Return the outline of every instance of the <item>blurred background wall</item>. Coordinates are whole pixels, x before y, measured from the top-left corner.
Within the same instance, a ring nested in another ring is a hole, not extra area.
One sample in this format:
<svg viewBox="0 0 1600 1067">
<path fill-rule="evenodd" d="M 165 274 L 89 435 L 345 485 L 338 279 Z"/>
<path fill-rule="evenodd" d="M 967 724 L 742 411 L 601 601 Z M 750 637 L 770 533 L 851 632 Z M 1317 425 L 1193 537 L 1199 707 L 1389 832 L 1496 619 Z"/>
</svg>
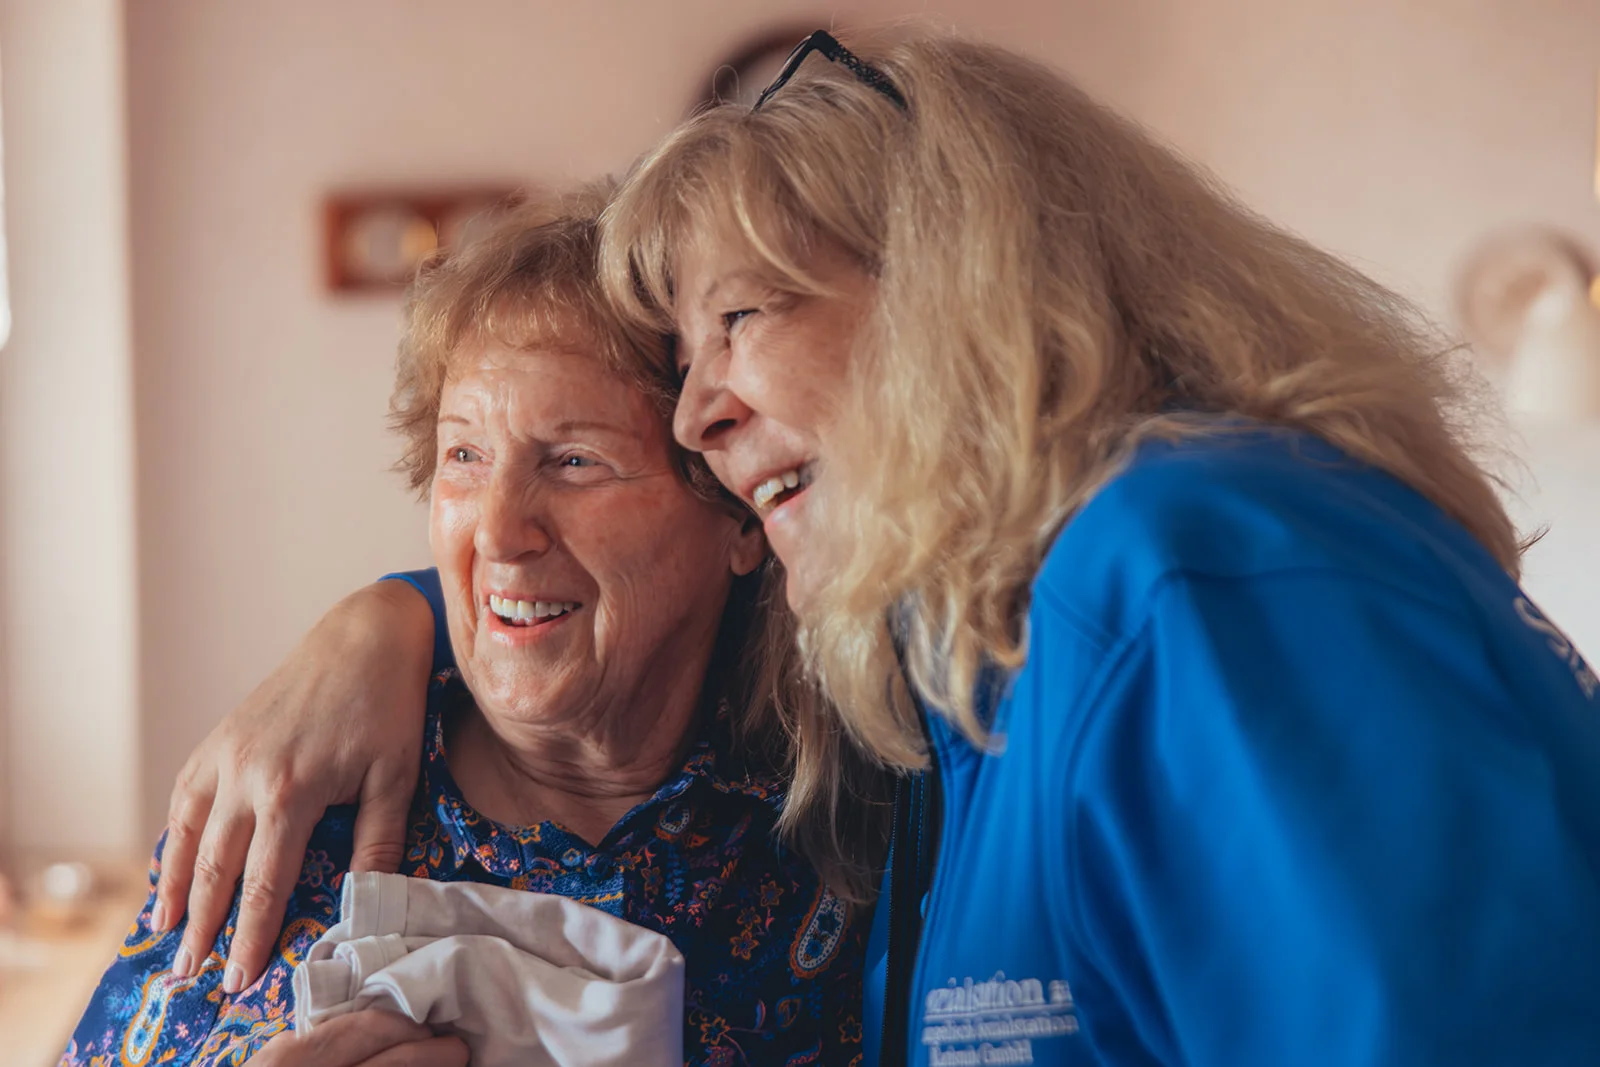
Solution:
<svg viewBox="0 0 1600 1067">
<path fill-rule="evenodd" d="M 133 365 L 130 334 L 124 46 L 121 4 L 116 0 L 0 2 L 0 90 L 12 322 L 11 337 L 0 354 L 0 681 L 0 714 L 9 752 L 0 768 L 0 814 L 9 815 L 10 841 L 24 850 L 72 853 L 128 852 L 150 837 L 150 824 L 141 815 L 135 609 Z M 0 847 L 8 842 L 7 826 L 0 822 Z"/>
<path fill-rule="evenodd" d="M 1501 226 L 1546 222 L 1600 249 L 1600 208 L 1593 188 L 1600 5 L 1591 0 L 1119 0 L 948 0 L 940 4 L 584 0 L 279 0 L 263 5 L 198 0 L 0 0 L 16 337 L 0 359 L 5 692 L 11 749 L 5 779 L 15 842 L 145 852 L 161 821 L 171 780 L 191 746 L 267 672 L 332 600 L 383 571 L 427 562 L 422 511 L 387 469 L 397 451 L 383 425 L 400 305 L 393 297 L 331 297 L 321 287 L 318 203 L 328 189 L 354 185 L 552 184 L 618 170 L 680 118 L 721 57 L 763 26 L 789 20 L 856 27 L 911 13 L 965 29 L 1055 63 L 1215 171 L 1264 213 L 1349 257 L 1447 320 L 1453 271 L 1467 248 Z M 1527 433 L 1519 518 L 1552 530 L 1530 559 L 1531 591 L 1581 644 L 1600 652 L 1600 435 L 1582 428 Z"/>
</svg>

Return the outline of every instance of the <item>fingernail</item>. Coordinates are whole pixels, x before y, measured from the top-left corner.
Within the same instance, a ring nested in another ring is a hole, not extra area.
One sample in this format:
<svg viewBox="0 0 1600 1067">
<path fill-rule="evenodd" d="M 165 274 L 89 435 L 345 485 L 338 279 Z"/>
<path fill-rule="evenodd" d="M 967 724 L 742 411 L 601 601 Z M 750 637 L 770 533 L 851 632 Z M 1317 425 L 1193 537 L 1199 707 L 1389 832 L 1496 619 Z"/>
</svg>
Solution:
<svg viewBox="0 0 1600 1067">
<path fill-rule="evenodd" d="M 226 967 L 223 985 L 224 992 L 231 995 L 236 994 L 244 987 L 244 973 L 238 964 L 230 962 Z"/>
<path fill-rule="evenodd" d="M 190 978 L 193 964 L 193 956 L 187 946 L 181 946 L 175 956 L 172 967 L 172 973 L 179 978 Z"/>
<path fill-rule="evenodd" d="M 150 922 L 151 929 L 159 934 L 167 931 L 166 914 L 166 908 L 163 902 L 157 902 L 152 910 Z"/>
</svg>

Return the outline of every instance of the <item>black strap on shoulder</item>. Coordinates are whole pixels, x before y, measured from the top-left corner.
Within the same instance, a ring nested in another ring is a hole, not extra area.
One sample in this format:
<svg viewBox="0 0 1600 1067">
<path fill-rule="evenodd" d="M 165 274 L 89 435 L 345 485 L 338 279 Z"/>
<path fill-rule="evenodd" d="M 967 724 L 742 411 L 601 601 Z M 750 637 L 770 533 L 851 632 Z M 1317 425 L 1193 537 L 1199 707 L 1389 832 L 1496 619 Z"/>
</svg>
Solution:
<svg viewBox="0 0 1600 1067">
<path fill-rule="evenodd" d="M 888 960 L 883 1005 L 883 1028 L 879 1057 L 880 1067 L 905 1067 L 908 1060 L 910 1014 L 914 971 L 923 918 L 923 902 L 930 887 L 939 827 L 937 772 L 931 771 L 902 778 L 896 782 L 891 838 L 889 899 L 878 906 L 888 906 Z"/>
</svg>

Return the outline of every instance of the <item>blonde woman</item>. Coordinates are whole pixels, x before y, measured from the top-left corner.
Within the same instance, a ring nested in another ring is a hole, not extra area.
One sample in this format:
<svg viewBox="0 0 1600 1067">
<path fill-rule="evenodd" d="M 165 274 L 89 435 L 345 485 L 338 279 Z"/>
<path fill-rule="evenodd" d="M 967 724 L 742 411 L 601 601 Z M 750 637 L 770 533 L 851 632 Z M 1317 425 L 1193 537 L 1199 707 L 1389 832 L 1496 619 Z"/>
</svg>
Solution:
<svg viewBox="0 0 1600 1067">
<path fill-rule="evenodd" d="M 1600 686 L 1585 660 L 1515 584 L 1520 544 L 1487 476 L 1468 454 L 1468 416 L 1440 341 L 1403 302 L 1346 265 L 1257 218 L 1185 163 L 1047 69 L 1003 51 L 952 39 L 915 38 L 863 60 L 815 34 L 753 108 L 723 107 L 697 116 L 642 161 L 607 212 L 602 264 L 615 301 L 640 324 L 676 336 L 677 434 L 759 517 L 786 571 L 803 651 L 852 739 L 905 772 L 886 889 L 887 977 L 868 980 L 868 1060 L 922 1064 L 1452 1065 L 1600 1063 Z M 309 730 L 292 686 L 265 690 L 199 757 L 175 809 L 196 828 L 216 792 L 207 776 L 265 714 Z M 400 611 L 352 607 L 364 633 L 420 630 L 415 603 Z M 305 796 L 358 788 L 360 772 L 330 765 L 301 774 Z M 827 762 L 801 751 L 791 798 L 827 788 Z M 278 809 L 237 788 L 217 797 L 224 814 Z M 368 651 L 346 678 L 387 660 Z"/>
</svg>

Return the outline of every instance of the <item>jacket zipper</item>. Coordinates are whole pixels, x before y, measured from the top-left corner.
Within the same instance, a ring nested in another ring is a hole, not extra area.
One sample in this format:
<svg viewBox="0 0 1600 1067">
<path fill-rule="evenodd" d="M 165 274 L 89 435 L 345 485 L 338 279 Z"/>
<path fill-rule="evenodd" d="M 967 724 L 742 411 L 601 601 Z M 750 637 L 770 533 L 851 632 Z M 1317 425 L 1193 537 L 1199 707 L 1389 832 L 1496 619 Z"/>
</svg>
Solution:
<svg viewBox="0 0 1600 1067">
<path fill-rule="evenodd" d="M 896 782 L 894 816 L 891 831 L 888 936 L 888 959 L 879 1057 L 880 1067 L 906 1067 L 915 966 L 922 927 L 922 903 L 929 889 L 939 829 L 936 812 L 938 781 L 936 762 L 929 771 L 902 778 Z"/>
<path fill-rule="evenodd" d="M 905 1067 L 906 1057 L 904 1041 L 906 1022 L 904 1018 L 904 957 L 906 949 L 902 943 L 903 901 L 906 895 L 904 880 L 908 872 L 904 857 L 911 843 L 905 826 L 913 778 L 903 777 L 895 781 L 889 852 L 890 883 L 888 900 L 880 903 L 890 909 L 887 924 L 887 959 L 879 1051 L 879 1067 Z"/>
</svg>

